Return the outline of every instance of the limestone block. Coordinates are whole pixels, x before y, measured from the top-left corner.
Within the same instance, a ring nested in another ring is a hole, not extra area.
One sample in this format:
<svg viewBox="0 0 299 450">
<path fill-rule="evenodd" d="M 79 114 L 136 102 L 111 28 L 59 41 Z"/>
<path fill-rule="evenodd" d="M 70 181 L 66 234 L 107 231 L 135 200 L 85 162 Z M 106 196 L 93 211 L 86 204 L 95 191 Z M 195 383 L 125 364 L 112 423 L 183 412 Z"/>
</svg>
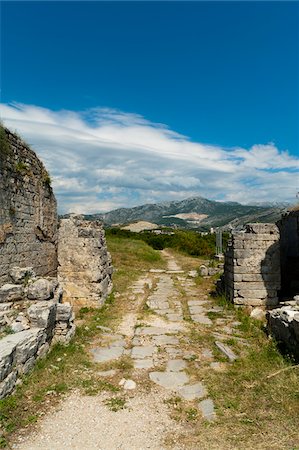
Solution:
<svg viewBox="0 0 299 450">
<path fill-rule="evenodd" d="M 29 373 L 33 368 L 36 360 L 37 359 L 33 356 L 29 358 L 19 370 L 20 373 L 25 374 Z"/>
<path fill-rule="evenodd" d="M 56 320 L 57 322 L 61 321 L 63 322 L 67 322 L 74 319 L 74 316 L 72 307 L 69 303 L 66 303 L 62 304 L 57 304 L 56 316 Z"/>
<path fill-rule="evenodd" d="M 14 266 L 10 269 L 9 274 L 13 282 L 17 284 L 21 284 L 28 278 L 34 278 L 35 276 L 35 274 L 32 267 L 28 267 L 22 268 Z"/>
<path fill-rule="evenodd" d="M 27 295 L 28 298 L 31 299 L 43 301 L 44 300 L 48 300 L 53 297 L 54 293 L 54 287 L 53 282 L 43 278 L 42 278 L 35 281 L 28 286 Z"/>
<path fill-rule="evenodd" d="M 39 302 L 30 306 L 27 311 L 28 316 L 32 326 L 33 327 L 51 330 L 54 328 L 56 317 L 56 310 L 58 305 L 54 303 L 45 301 L 43 302 Z"/>
<path fill-rule="evenodd" d="M 8 395 L 12 392 L 15 386 L 17 379 L 17 370 L 15 370 L 9 374 L 0 384 L 0 399 L 2 399 Z"/>
<path fill-rule="evenodd" d="M 8 302 L 15 301 L 23 299 L 24 294 L 24 290 L 22 285 L 16 284 L 4 284 L 0 289 L 0 302 Z"/>
<path fill-rule="evenodd" d="M 201 276 L 207 276 L 209 275 L 209 271 L 207 267 L 205 265 L 201 265 L 199 269 L 199 272 Z"/>
</svg>

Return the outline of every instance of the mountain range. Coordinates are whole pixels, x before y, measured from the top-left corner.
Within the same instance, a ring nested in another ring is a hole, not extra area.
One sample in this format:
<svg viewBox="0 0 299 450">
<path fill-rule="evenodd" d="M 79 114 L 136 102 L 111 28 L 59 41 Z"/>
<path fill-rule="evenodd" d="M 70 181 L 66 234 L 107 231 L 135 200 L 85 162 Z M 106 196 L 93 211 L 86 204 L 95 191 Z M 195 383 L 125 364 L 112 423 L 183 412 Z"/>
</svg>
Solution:
<svg viewBox="0 0 299 450">
<path fill-rule="evenodd" d="M 114 225 L 119 226 L 141 221 L 145 221 L 154 223 L 158 225 L 192 229 L 207 230 L 213 227 L 220 227 L 224 229 L 230 228 L 237 229 L 241 228 L 244 224 L 252 222 L 276 222 L 287 209 L 285 204 L 272 206 L 243 205 L 236 202 L 219 202 L 210 200 L 200 197 L 196 197 L 178 201 L 174 201 L 151 204 L 147 204 L 130 208 L 121 208 L 110 212 L 85 216 L 90 220 L 101 220 L 106 225 L 110 226 Z"/>
</svg>

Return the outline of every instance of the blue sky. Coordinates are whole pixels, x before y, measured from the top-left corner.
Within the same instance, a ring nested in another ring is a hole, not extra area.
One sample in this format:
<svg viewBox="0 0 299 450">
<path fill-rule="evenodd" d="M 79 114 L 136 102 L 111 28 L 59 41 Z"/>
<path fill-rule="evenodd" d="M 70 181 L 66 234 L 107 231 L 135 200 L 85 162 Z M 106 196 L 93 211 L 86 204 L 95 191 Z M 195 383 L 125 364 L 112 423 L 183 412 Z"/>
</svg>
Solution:
<svg viewBox="0 0 299 450">
<path fill-rule="evenodd" d="M 1 2 L 1 114 L 3 122 L 22 133 L 49 167 L 61 210 L 96 211 L 127 205 L 199 195 L 220 200 L 235 200 L 240 202 L 294 199 L 298 187 L 299 109 L 299 2 L 20 2 Z M 62 168 L 54 162 L 61 158 L 66 165 Z"/>
</svg>

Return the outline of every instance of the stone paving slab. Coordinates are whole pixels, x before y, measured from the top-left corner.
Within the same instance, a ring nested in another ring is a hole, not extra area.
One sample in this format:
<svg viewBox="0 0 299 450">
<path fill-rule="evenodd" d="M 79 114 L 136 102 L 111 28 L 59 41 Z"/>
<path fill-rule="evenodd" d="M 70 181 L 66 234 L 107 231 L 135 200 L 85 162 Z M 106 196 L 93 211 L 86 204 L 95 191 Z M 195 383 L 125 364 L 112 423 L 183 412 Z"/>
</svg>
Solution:
<svg viewBox="0 0 299 450">
<path fill-rule="evenodd" d="M 197 383 L 192 385 L 188 385 L 184 386 L 178 390 L 178 394 L 186 400 L 192 401 L 193 400 L 202 398 L 206 396 L 207 396 L 207 392 L 203 384 L 199 382 Z"/>
<path fill-rule="evenodd" d="M 91 353 L 93 356 L 94 362 L 106 362 L 111 361 L 117 359 L 123 355 L 124 349 L 123 347 L 111 347 L 105 348 L 97 347 L 92 349 L 91 348 Z"/>
<path fill-rule="evenodd" d="M 136 346 L 132 348 L 131 354 L 132 358 L 137 359 L 142 359 L 150 357 L 157 351 L 157 348 L 154 346 Z"/>
<path fill-rule="evenodd" d="M 152 326 L 154 327 L 140 327 L 136 328 L 135 333 L 137 335 L 160 335 L 165 334 L 165 328 Z"/>
<path fill-rule="evenodd" d="M 207 300 L 189 300 L 187 303 L 189 307 L 192 306 L 201 306 L 206 304 L 210 302 Z"/>
<path fill-rule="evenodd" d="M 191 319 L 196 323 L 198 323 L 204 325 L 208 325 L 208 326 L 212 325 L 212 321 L 207 317 L 203 315 L 191 315 Z"/>
<path fill-rule="evenodd" d="M 184 360 L 180 359 L 175 359 L 173 360 L 169 360 L 167 363 L 166 371 L 173 372 L 178 372 L 184 370 L 186 367 L 186 363 Z"/>
<path fill-rule="evenodd" d="M 217 341 L 215 341 L 215 344 L 220 351 L 232 362 L 236 360 L 238 358 L 236 354 L 226 345 L 221 342 Z"/>
<path fill-rule="evenodd" d="M 149 369 L 154 367 L 154 363 L 152 359 L 135 359 L 133 363 L 134 363 L 134 368 L 137 369 Z"/>
<path fill-rule="evenodd" d="M 208 421 L 213 421 L 216 419 L 216 415 L 214 409 L 214 404 L 212 399 L 208 398 L 209 399 L 202 400 L 198 405 L 198 406 L 202 413 L 204 419 Z"/>
<path fill-rule="evenodd" d="M 171 313 L 167 313 L 166 316 L 168 320 L 175 322 L 179 322 L 183 320 L 183 318 L 182 314 Z"/>
<path fill-rule="evenodd" d="M 149 376 L 152 381 L 157 384 L 167 389 L 173 390 L 177 390 L 177 389 L 185 384 L 189 381 L 189 377 L 183 372 L 150 372 Z"/>
<path fill-rule="evenodd" d="M 201 314 L 201 313 L 206 310 L 205 309 L 204 307 L 200 305 L 195 305 L 197 306 L 189 306 L 189 310 L 191 315 Z"/>
<path fill-rule="evenodd" d="M 157 335 L 159 336 L 154 336 L 152 337 L 152 341 L 157 345 L 177 345 L 179 344 L 179 340 L 176 336 L 162 335 Z"/>
</svg>

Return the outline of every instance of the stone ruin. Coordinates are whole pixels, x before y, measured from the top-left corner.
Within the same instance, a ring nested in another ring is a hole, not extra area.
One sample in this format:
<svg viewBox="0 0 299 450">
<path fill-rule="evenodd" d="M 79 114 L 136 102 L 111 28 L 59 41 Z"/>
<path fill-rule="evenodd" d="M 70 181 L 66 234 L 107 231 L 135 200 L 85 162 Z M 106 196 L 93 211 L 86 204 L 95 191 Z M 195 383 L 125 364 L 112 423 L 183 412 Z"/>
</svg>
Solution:
<svg viewBox="0 0 299 450">
<path fill-rule="evenodd" d="M 107 296 L 112 291 L 112 278 L 113 268 L 110 254 L 107 250 L 104 231 L 101 223 L 98 221 L 91 222 L 83 220 L 82 216 L 71 216 L 70 218 L 61 220 L 59 228 L 58 263 L 58 275 L 59 281 L 64 291 L 64 299 L 72 304 L 76 306 L 83 306 L 87 304 L 91 306 L 98 306 L 103 303 Z"/>
<path fill-rule="evenodd" d="M 12 392 L 20 375 L 28 373 L 38 359 L 45 355 L 53 343 L 58 342 L 67 344 L 75 333 L 73 306 L 101 306 L 112 288 L 112 272 L 111 259 L 106 247 L 104 232 L 100 224 L 87 222 L 77 217 L 62 220 L 59 228 L 57 214 L 56 201 L 50 183 L 50 178 L 44 166 L 31 149 L 17 136 L 1 126 L 0 133 L 0 399 Z"/>
<path fill-rule="evenodd" d="M 275 224 L 250 224 L 246 226 L 244 231 L 233 233 L 225 255 L 224 272 L 222 279 L 222 283 L 227 297 L 237 306 L 243 306 L 250 310 L 253 317 L 257 317 L 266 310 L 267 325 L 269 333 L 291 353 L 295 358 L 299 359 L 299 214 L 299 208 L 295 209 L 286 214 Z"/>
</svg>

